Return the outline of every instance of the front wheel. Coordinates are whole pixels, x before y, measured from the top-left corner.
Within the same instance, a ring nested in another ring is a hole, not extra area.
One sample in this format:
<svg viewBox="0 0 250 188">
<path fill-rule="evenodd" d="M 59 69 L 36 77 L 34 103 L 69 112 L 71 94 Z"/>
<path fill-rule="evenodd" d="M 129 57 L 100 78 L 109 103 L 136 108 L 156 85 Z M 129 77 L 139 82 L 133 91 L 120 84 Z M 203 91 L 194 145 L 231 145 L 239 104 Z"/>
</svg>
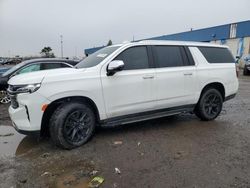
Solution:
<svg viewBox="0 0 250 188">
<path fill-rule="evenodd" d="M 7 91 L 3 90 L 2 90 L 0 92 L 0 103 L 5 104 L 9 103 L 11 101 L 9 95 L 8 97 Z"/>
<path fill-rule="evenodd" d="M 51 138 L 56 145 L 62 148 L 67 149 L 72 149 L 81 146 L 89 140 L 93 134 L 95 129 L 95 116 L 91 108 L 87 105 L 80 103 L 73 102 L 71 103 L 65 103 L 58 107 L 52 116 L 50 120 L 50 132 Z"/>
<path fill-rule="evenodd" d="M 195 114 L 202 120 L 207 121 L 215 119 L 220 113 L 222 109 L 223 101 L 222 95 L 221 94 L 218 90 L 213 88 L 209 88 L 203 92 L 201 97 L 195 109 Z"/>
</svg>

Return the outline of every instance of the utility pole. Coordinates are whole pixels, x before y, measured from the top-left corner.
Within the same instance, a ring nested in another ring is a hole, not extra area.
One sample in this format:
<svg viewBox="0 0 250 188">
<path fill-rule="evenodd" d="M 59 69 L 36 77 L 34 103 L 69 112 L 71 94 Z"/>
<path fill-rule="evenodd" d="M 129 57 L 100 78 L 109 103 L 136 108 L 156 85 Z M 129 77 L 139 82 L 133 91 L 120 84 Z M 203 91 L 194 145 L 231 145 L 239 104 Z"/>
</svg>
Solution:
<svg viewBox="0 0 250 188">
<path fill-rule="evenodd" d="M 63 59 L 63 35 L 60 35 L 61 42 L 60 40 L 61 44 L 61 56 Z"/>
<path fill-rule="evenodd" d="M 75 57 L 77 57 L 77 47 L 75 45 Z"/>
</svg>

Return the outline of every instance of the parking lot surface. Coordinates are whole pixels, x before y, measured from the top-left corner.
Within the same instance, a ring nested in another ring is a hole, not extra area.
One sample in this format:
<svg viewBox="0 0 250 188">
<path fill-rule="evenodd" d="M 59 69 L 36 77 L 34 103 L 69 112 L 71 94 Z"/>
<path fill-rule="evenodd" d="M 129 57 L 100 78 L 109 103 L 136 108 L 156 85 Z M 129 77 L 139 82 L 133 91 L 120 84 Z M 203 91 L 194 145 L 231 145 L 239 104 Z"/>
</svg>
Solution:
<svg viewBox="0 0 250 188">
<path fill-rule="evenodd" d="M 98 129 L 92 140 L 82 147 L 70 151 L 62 150 L 52 146 L 49 139 L 39 140 L 18 134 L 12 127 L 7 111 L 8 105 L 0 105 L 0 187 L 88 187 L 88 182 L 95 176 L 103 177 L 104 181 L 99 187 L 145 188 L 180 187 L 250 187 L 250 77 L 243 77 L 239 79 L 240 85 L 239 92 L 236 98 L 225 103 L 222 113 L 215 121 L 203 122 L 191 114 L 186 114 L 136 123 L 116 128 Z"/>
</svg>

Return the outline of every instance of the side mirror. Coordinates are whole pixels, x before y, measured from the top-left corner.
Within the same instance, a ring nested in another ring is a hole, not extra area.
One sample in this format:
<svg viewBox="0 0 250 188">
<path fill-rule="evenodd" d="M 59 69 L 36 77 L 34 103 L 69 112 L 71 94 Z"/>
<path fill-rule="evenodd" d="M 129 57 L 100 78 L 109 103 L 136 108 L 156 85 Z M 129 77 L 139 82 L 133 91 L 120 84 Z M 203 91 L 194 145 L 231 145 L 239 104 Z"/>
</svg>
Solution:
<svg viewBox="0 0 250 188">
<path fill-rule="evenodd" d="M 240 59 L 240 56 L 236 56 L 236 59 Z"/>
<path fill-rule="evenodd" d="M 117 72 L 123 70 L 124 66 L 124 62 L 121 60 L 116 60 L 112 61 L 108 64 L 107 69 L 107 76 L 111 76 L 115 74 Z"/>
</svg>

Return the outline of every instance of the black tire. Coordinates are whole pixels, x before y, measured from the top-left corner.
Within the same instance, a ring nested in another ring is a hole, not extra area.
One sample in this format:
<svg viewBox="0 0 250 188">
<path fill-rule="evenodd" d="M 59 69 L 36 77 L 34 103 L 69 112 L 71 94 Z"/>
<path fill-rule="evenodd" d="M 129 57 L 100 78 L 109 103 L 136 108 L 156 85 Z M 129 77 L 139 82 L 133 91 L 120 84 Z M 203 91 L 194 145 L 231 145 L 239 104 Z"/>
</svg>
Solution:
<svg viewBox="0 0 250 188">
<path fill-rule="evenodd" d="M 197 105 L 196 104 L 195 113 L 201 120 L 206 121 L 214 120 L 220 113 L 222 109 L 223 103 L 223 98 L 221 93 L 216 89 L 212 88 L 208 88 L 203 92 Z"/>
<path fill-rule="evenodd" d="M 243 75 L 249 75 L 249 71 L 247 69 L 245 65 L 243 72 Z"/>
<path fill-rule="evenodd" d="M 55 145 L 64 149 L 72 149 L 80 146 L 84 144 L 91 138 L 93 134 L 95 129 L 96 121 L 94 113 L 91 108 L 87 105 L 80 103 L 73 102 L 69 102 L 61 105 L 55 111 L 52 116 L 50 120 L 50 132 L 51 138 Z"/>
</svg>

